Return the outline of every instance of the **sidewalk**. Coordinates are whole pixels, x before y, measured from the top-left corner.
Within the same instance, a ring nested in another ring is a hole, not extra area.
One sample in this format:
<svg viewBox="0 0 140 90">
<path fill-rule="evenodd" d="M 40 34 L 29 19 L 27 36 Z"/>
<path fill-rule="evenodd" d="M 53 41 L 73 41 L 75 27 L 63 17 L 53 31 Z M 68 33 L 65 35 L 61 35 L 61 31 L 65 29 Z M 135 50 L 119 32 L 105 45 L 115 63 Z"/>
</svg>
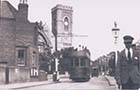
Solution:
<svg viewBox="0 0 140 90">
<path fill-rule="evenodd" d="M 6 90 L 17 89 L 26 88 L 38 86 L 43 85 L 50 84 L 54 84 L 57 82 L 53 82 L 52 75 L 48 75 L 48 80 L 44 81 L 38 81 L 32 82 L 18 83 L 6 84 L 0 85 L 0 90 Z M 59 81 L 63 81 L 63 79 L 67 79 L 68 77 L 64 75 L 62 75 L 60 76 L 61 80 Z"/>
<path fill-rule="evenodd" d="M 115 81 L 114 77 L 105 75 L 105 77 L 108 82 L 110 86 L 116 86 L 116 79 Z"/>
<path fill-rule="evenodd" d="M 5 90 L 12 89 L 16 89 L 25 88 L 37 86 L 48 84 L 52 84 L 54 82 L 50 81 L 39 81 L 37 82 L 32 82 L 18 83 L 10 84 L 0 85 L 0 90 Z"/>
<path fill-rule="evenodd" d="M 50 74 L 48 77 L 48 80 L 44 81 L 36 81 L 32 82 L 18 83 L 6 84 L 0 85 L 0 90 L 4 90 L 15 89 L 25 88 L 37 86 L 48 84 L 52 84 L 55 82 L 52 81 L 52 77 Z"/>
</svg>

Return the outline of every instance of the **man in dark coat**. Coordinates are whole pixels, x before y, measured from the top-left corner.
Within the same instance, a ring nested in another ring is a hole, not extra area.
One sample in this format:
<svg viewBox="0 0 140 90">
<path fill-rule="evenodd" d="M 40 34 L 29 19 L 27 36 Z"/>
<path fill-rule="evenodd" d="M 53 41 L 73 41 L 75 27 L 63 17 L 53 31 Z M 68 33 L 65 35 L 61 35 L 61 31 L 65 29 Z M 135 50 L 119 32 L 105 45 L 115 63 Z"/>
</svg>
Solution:
<svg viewBox="0 0 140 90">
<path fill-rule="evenodd" d="M 133 44 L 132 46 L 132 42 L 134 38 L 131 36 L 127 35 L 123 37 L 125 46 L 126 48 L 118 54 L 118 57 L 116 69 L 116 77 L 115 77 L 117 81 L 117 84 L 120 85 L 121 85 L 122 89 L 123 90 L 138 90 L 140 83 L 140 56 L 139 52 Z"/>
</svg>

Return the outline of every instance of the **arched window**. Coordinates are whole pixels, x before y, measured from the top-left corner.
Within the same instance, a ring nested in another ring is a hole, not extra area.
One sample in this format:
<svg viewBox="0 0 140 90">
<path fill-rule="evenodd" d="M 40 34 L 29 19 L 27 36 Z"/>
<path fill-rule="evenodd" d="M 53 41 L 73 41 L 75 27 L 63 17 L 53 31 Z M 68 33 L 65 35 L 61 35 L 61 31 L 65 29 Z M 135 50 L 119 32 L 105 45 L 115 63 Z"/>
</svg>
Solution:
<svg viewBox="0 0 140 90">
<path fill-rule="evenodd" d="M 69 30 L 69 22 L 68 17 L 65 17 L 64 20 L 64 30 L 67 31 Z"/>
</svg>

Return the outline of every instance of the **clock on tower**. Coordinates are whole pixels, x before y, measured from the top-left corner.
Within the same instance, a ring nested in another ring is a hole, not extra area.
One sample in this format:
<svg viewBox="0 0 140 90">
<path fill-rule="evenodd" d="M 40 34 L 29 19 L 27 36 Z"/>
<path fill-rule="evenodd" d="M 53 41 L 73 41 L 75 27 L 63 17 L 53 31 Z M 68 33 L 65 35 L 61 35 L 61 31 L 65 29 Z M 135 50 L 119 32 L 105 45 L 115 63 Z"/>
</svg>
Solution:
<svg viewBox="0 0 140 90">
<path fill-rule="evenodd" d="M 60 36 L 58 37 L 57 38 L 57 49 L 59 50 L 63 48 L 67 48 L 72 46 L 72 37 L 70 36 L 72 33 L 72 18 L 73 12 L 72 7 L 58 4 L 59 5 L 57 5 L 53 8 L 52 9 L 52 30 L 53 32 L 57 32 L 57 36 Z"/>
<path fill-rule="evenodd" d="M 64 30 L 67 31 L 68 31 L 69 27 L 69 22 L 68 17 L 65 17 L 64 20 Z"/>
</svg>

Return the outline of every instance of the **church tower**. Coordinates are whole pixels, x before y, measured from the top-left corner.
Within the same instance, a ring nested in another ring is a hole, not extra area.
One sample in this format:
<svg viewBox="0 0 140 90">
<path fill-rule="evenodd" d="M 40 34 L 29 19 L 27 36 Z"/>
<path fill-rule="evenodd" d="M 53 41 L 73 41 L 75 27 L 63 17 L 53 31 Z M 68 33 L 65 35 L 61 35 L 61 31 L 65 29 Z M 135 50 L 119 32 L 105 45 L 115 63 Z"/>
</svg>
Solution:
<svg viewBox="0 0 140 90">
<path fill-rule="evenodd" d="M 73 12 L 72 7 L 58 4 L 58 5 L 55 6 L 57 7 L 52 8 L 52 30 L 53 34 L 57 34 L 57 44 L 58 50 L 62 49 L 63 48 L 71 47 L 72 45 L 72 20 Z"/>
</svg>

